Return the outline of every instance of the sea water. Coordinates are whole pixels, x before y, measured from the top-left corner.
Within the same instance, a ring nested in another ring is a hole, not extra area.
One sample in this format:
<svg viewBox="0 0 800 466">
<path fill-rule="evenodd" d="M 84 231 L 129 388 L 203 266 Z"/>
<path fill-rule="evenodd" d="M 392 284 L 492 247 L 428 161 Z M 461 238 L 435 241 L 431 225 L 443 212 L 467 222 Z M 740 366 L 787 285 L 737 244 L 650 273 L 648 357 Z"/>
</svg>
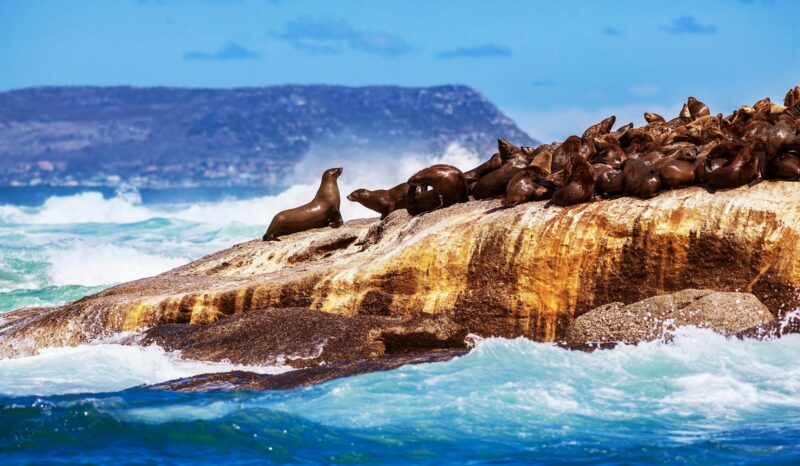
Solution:
<svg viewBox="0 0 800 466">
<path fill-rule="evenodd" d="M 279 374 L 287 367 L 251 367 L 190 361 L 156 346 L 136 347 L 105 341 L 72 348 L 48 348 L 31 357 L 0 360 L 0 464 L 162 463 L 251 464 L 257 462 L 295 464 L 654 464 L 800 464 L 800 335 L 791 335 L 776 341 L 758 342 L 726 338 L 704 330 L 683 327 L 670 344 L 648 343 L 589 353 L 572 351 L 523 339 L 479 339 L 472 353 L 447 362 L 418 365 L 336 380 L 310 388 L 263 392 L 172 393 L 141 386 L 203 373 L 239 370 Z M 236 243 L 259 237 L 272 214 L 314 194 L 314 182 L 279 192 L 251 192 L 239 197 L 210 192 L 187 199 L 185 192 L 149 194 L 127 190 L 3 191 L 0 198 L 0 312 L 26 306 L 47 305 L 70 301 L 120 282 L 155 274 Z M 346 219 L 364 212 L 345 210 Z"/>
</svg>

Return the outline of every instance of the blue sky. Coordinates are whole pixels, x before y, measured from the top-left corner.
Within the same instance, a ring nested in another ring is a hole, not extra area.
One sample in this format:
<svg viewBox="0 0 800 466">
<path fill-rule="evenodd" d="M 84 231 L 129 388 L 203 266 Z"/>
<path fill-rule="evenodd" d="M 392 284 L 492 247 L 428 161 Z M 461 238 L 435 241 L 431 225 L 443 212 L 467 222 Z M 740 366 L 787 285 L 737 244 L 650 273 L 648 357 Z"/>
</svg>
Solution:
<svg viewBox="0 0 800 466">
<path fill-rule="evenodd" d="M 581 130 L 581 126 L 614 112 L 622 119 L 639 119 L 645 109 L 675 114 L 679 103 L 691 94 L 707 102 L 714 111 L 725 112 L 768 95 L 779 100 L 790 86 L 800 84 L 800 0 L 739 0 L 606 2 L 588 1 L 460 1 L 164 0 L 0 0 L 0 90 L 42 85 L 111 85 L 213 87 L 255 86 L 290 83 L 320 83 L 350 85 L 394 84 L 414 87 L 458 82 L 477 88 L 534 136 L 548 141 Z"/>
</svg>

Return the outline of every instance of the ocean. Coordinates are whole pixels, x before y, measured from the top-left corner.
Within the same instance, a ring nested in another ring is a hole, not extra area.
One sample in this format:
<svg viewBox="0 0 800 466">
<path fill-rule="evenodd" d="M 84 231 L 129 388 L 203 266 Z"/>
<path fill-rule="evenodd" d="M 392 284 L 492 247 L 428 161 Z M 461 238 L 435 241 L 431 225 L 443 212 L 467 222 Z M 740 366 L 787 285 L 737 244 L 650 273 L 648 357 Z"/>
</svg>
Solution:
<svg viewBox="0 0 800 466">
<path fill-rule="evenodd" d="M 799 464 L 800 456 L 800 334 L 764 342 L 735 340 L 696 328 L 682 328 L 671 343 L 648 343 L 586 353 L 522 339 L 479 339 L 473 352 L 452 361 L 412 366 L 336 380 L 313 387 L 284 391 L 254 392 L 171 393 L 141 386 L 202 373 L 239 369 L 268 373 L 285 372 L 286 367 L 247 367 L 185 360 L 158 347 L 131 347 L 107 341 L 71 348 L 49 348 L 32 357 L 0 360 L 0 464 L 254 464 L 705 464 Z M 313 195 L 317 182 L 310 180 L 287 189 L 138 191 L 130 189 L 7 188 L 0 191 L 0 314 L 15 308 L 69 302 L 121 282 L 156 274 L 231 245 L 261 236 L 272 214 Z M 367 214 L 353 205 L 342 206 L 346 220 Z M 343 195 L 366 178 L 354 176 L 343 180 Z M 385 183 L 379 175 L 369 180 Z"/>
</svg>

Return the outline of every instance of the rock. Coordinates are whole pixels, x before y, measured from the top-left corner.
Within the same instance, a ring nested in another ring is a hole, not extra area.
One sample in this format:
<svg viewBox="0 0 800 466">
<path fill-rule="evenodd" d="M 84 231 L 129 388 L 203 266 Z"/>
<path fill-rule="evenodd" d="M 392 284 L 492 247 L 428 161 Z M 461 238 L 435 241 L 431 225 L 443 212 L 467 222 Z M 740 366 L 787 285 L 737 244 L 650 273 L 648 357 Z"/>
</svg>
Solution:
<svg viewBox="0 0 800 466">
<path fill-rule="evenodd" d="M 572 322 L 567 331 L 567 345 L 573 347 L 581 347 L 585 345 L 616 343 L 635 343 L 654 340 L 669 340 L 675 329 L 682 326 L 693 326 L 710 329 L 725 335 L 732 335 L 754 327 L 774 322 L 775 318 L 766 307 L 752 294 L 706 290 L 687 289 L 680 292 L 653 297 L 627 305 L 617 302 L 604 305 L 590 311 L 578 317 Z"/>
<path fill-rule="evenodd" d="M 296 370 L 274 375 L 265 375 L 242 371 L 206 374 L 170 381 L 152 386 L 149 388 L 186 392 L 234 390 L 285 390 L 322 383 L 333 379 L 380 371 L 395 369 L 403 365 L 442 362 L 468 353 L 468 349 L 451 349 L 417 354 L 404 354 L 366 360 L 346 361 Z"/>
<path fill-rule="evenodd" d="M 283 364 L 300 368 L 345 361 L 364 360 L 417 352 L 466 347 L 467 330 L 453 322 L 447 315 L 404 317 L 357 316 L 349 317 L 302 308 L 257 310 L 222 319 L 210 324 L 167 324 L 157 326 L 145 332 L 140 344 L 156 344 L 169 351 L 179 350 L 184 358 L 209 361 L 229 361 L 236 364 L 253 365 L 266 365 Z"/>
<path fill-rule="evenodd" d="M 539 341 L 562 341 L 573 318 L 607 302 L 631 303 L 653 296 L 690 288 L 753 293 L 775 314 L 800 307 L 800 254 L 793 254 L 800 239 L 800 183 L 772 181 L 711 194 L 698 187 L 670 191 L 648 200 L 625 198 L 599 201 L 563 208 L 544 209 L 542 201 L 499 210 L 500 200 L 472 201 L 413 218 L 398 210 L 384 219 L 350 221 L 338 229 L 318 229 L 287 236 L 277 243 L 251 241 L 211 255 L 158 276 L 117 286 L 73 303 L 16 316 L 13 312 L 0 327 L 0 357 L 22 356 L 47 346 L 75 345 L 123 331 L 137 332 L 171 323 L 212 323 L 224 317 L 269 308 L 301 307 L 343 316 L 405 317 L 447 313 L 464 329 L 483 336 L 524 336 Z"/>
</svg>

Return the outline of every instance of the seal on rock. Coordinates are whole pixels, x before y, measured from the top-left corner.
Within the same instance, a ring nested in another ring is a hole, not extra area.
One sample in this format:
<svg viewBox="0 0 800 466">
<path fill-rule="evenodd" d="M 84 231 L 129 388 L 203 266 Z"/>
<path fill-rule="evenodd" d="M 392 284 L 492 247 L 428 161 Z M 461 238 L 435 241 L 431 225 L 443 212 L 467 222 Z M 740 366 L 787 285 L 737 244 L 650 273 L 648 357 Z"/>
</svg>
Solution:
<svg viewBox="0 0 800 466">
<path fill-rule="evenodd" d="M 724 141 L 719 144 L 710 152 L 706 161 L 706 177 L 709 192 L 713 192 L 717 189 L 726 189 L 739 187 L 749 183 L 754 184 L 761 180 L 758 157 L 746 145 L 731 141 Z M 721 159 L 727 161 L 721 166 L 712 170 L 712 161 Z"/>
<path fill-rule="evenodd" d="M 437 164 L 419 171 L 407 180 L 410 187 L 408 191 L 408 202 L 410 208 L 413 197 L 415 203 L 419 201 L 418 197 L 428 191 L 423 189 L 417 190 L 412 188 L 419 187 L 421 188 L 430 187 L 433 194 L 428 196 L 433 196 L 440 197 L 440 207 L 446 207 L 456 203 L 468 202 L 468 189 L 467 182 L 462 172 L 457 168 L 449 165 L 441 164 Z M 415 215 L 411 210 L 417 210 L 414 208 L 408 209 L 410 214 Z"/>
<path fill-rule="evenodd" d="M 652 166 L 641 159 L 628 159 L 625 163 L 622 169 L 622 173 L 624 190 L 626 194 L 633 195 L 642 199 L 648 199 L 653 197 L 661 190 L 661 181 L 657 172 Z"/>
<path fill-rule="evenodd" d="M 262 239 L 264 241 L 278 241 L 279 236 L 305 231 L 311 229 L 329 226 L 336 228 L 340 227 L 343 223 L 340 211 L 340 196 L 337 181 L 343 170 L 342 168 L 332 168 L 324 171 L 320 186 L 313 200 L 302 206 L 280 212 L 275 215 Z"/>
<path fill-rule="evenodd" d="M 540 177 L 536 177 L 536 182 L 544 186 L 554 190 L 552 198 L 544 207 L 548 207 L 552 204 L 560 206 L 567 206 L 580 203 L 587 202 L 594 197 L 594 193 L 595 181 L 592 166 L 582 158 L 580 154 L 574 153 L 564 170 L 564 183 L 560 186 L 550 180 Z"/>
<path fill-rule="evenodd" d="M 473 197 L 477 200 L 486 199 L 504 194 L 506 188 L 511 178 L 520 171 L 524 169 L 528 166 L 528 160 L 524 155 L 520 154 L 513 157 L 507 161 L 499 168 L 489 173 L 476 182 L 471 189 Z"/>
<path fill-rule="evenodd" d="M 387 190 L 386 189 L 370 190 L 361 188 L 354 191 L 347 196 L 347 199 L 353 202 L 357 202 L 364 206 L 381 214 L 381 220 L 393 211 L 407 208 L 407 204 L 409 187 L 409 183 L 402 183 Z"/>
<path fill-rule="evenodd" d="M 501 205 L 504 207 L 512 207 L 534 200 L 541 200 L 548 194 L 548 189 L 535 181 L 537 177 L 543 177 L 549 174 L 539 167 L 532 165 L 515 174 L 509 181 Z"/>
<path fill-rule="evenodd" d="M 499 152 L 492 155 L 492 156 L 489 160 L 470 170 L 463 173 L 468 183 L 474 183 L 482 177 L 491 172 L 499 168 L 503 165 L 503 160 Z"/>
</svg>

